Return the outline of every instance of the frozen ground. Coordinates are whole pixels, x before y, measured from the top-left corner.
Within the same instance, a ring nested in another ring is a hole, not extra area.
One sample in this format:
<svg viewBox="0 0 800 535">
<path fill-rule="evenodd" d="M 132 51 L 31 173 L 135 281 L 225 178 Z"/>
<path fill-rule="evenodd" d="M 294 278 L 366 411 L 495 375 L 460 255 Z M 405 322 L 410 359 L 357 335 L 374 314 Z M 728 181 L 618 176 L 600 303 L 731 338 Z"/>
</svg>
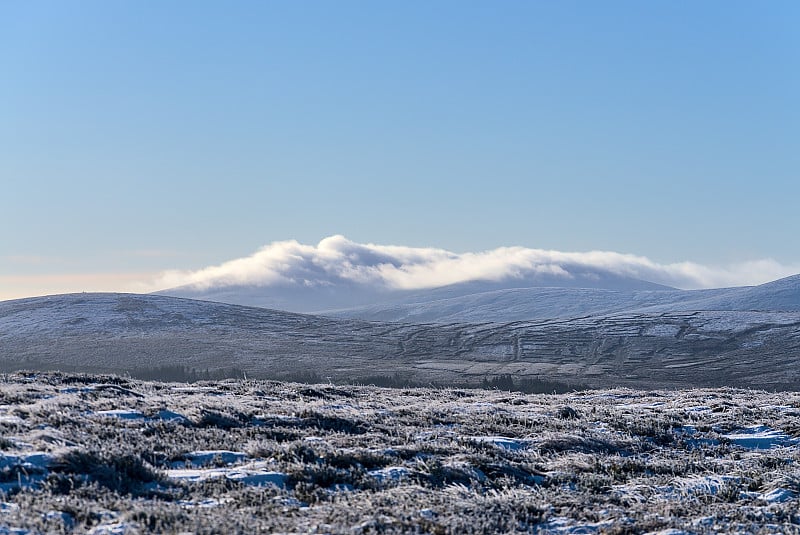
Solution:
<svg viewBox="0 0 800 535">
<path fill-rule="evenodd" d="M 666 391 L 600 390 L 560 395 L 536 395 L 480 390 L 387 389 L 254 381 L 230 381 L 187 384 L 146 382 L 106 376 L 29 373 L 0 376 L 0 533 L 136 533 L 145 531 L 216 533 L 647 533 L 800 533 L 800 393 L 769 393 L 731 389 Z"/>
</svg>

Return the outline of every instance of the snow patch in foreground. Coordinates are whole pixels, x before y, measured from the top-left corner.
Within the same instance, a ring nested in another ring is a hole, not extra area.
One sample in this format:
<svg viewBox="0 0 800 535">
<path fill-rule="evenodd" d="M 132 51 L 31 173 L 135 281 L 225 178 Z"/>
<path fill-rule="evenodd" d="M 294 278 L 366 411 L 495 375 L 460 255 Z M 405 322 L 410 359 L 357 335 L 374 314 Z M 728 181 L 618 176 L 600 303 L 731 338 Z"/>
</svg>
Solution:
<svg viewBox="0 0 800 535">
<path fill-rule="evenodd" d="M 137 421 L 139 420 L 149 422 L 159 421 L 184 423 L 189 421 L 183 415 L 167 409 L 160 410 L 153 418 L 146 417 L 141 411 L 133 409 L 114 409 L 110 410 L 91 411 L 86 414 L 93 416 L 104 418 L 115 418 L 125 420 Z"/>
<path fill-rule="evenodd" d="M 0 423 L 4 424 L 15 425 L 19 425 L 24 424 L 24 420 L 18 416 L 12 415 L 2 414 L 0 417 Z"/>
<path fill-rule="evenodd" d="M 398 481 L 408 476 L 409 472 L 407 468 L 399 466 L 392 467 L 388 467 L 369 471 L 367 474 L 381 482 L 392 481 Z"/>
<path fill-rule="evenodd" d="M 218 463 L 229 465 L 240 463 L 249 458 L 246 453 L 226 450 L 199 450 L 197 451 L 189 452 L 182 455 L 185 460 L 176 461 L 172 463 L 172 468 L 176 469 L 189 468 L 198 468 L 211 465 Z"/>
<path fill-rule="evenodd" d="M 30 531 L 25 529 L 5 526 L 0 526 L 0 535 L 28 535 L 34 533 Z"/>
<path fill-rule="evenodd" d="M 207 498 L 202 500 L 197 501 L 187 500 L 179 500 L 177 503 L 183 507 L 190 508 L 211 508 L 218 507 L 224 504 L 226 501 L 221 501 L 217 499 L 211 498 Z"/>
<path fill-rule="evenodd" d="M 605 531 L 619 522 L 611 520 L 594 523 L 587 523 L 575 524 L 571 519 L 564 517 L 557 517 L 551 519 L 545 523 L 539 525 L 534 528 L 534 533 L 544 535 L 566 535 L 591 534 L 598 533 L 602 530 Z"/>
<path fill-rule="evenodd" d="M 145 419 L 144 414 L 137 410 L 125 409 L 115 409 L 111 410 L 96 411 L 92 414 L 102 417 L 117 418 L 127 420 L 134 420 Z"/>
<path fill-rule="evenodd" d="M 93 535 L 122 535 L 136 533 L 140 532 L 139 528 L 136 524 L 120 522 L 109 524 L 104 524 L 96 527 L 87 533 Z"/>
<path fill-rule="evenodd" d="M 776 447 L 795 445 L 798 441 L 782 431 L 773 429 L 767 426 L 754 426 L 745 428 L 727 434 L 721 435 L 732 443 L 741 447 L 751 449 L 770 449 Z"/>
<path fill-rule="evenodd" d="M 783 503 L 788 501 L 793 500 L 797 497 L 796 493 L 790 490 L 782 488 L 778 488 L 769 492 L 760 494 L 758 498 L 769 503 Z"/>
<path fill-rule="evenodd" d="M 167 477 L 171 479 L 192 482 L 199 482 L 211 479 L 222 478 L 240 482 L 245 485 L 258 486 L 274 485 L 280 487 L 284 487 L 288 476 L 284 473 L 272 471 L 266 468 L 267 462 L 258 462 L 247 465 L 233 468 L 187 469 L 172 469 L 166 471 Z"/>
<path fill-rule="evenodd" d="M 477 442 L 490 444 L 502 449 L 510 451 L 516 451 L 524 449 L 528 446 L 527 441 L 501 436 L 474 436 L 469 438 Z"/>
<path fill-rule="evenodd" d="M 0 471 L 12 476 L 9 480 L 0 483 L 0 491 L 7 492 L 21 488 L 25 488 L 34 486 L 44 480 L 48 473 L 48 466 L 52 461 L 52 457 L 49 453 L 41 452 L 31 452 L 23 455 L 9 455 L 0 453 Z"/>
</svg>

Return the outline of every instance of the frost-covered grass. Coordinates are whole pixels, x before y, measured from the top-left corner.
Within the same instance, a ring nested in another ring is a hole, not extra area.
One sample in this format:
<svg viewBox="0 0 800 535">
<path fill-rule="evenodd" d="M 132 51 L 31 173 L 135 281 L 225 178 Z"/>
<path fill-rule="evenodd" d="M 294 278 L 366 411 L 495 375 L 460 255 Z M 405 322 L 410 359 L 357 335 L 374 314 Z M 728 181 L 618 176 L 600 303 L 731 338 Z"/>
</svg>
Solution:
<svg viewBox="0 0 800 535">
<path fill-rule="evenodd" d="M 714 533 L 719 532 L 800 533 L 800 393 L 771 393 L 726 389 L 670 391 L 605 390 L 556 395 L 529 395 L 499 391 L 444 389 L 397 389 L 252 381 L 230 381 L 187 384 L 146 382 L 115 377 L 39 373 L 0 375 L 0 533 L 125 533 L 150 532 L 245 533 L 269 532 L 310 533 Z"/>
</svg>

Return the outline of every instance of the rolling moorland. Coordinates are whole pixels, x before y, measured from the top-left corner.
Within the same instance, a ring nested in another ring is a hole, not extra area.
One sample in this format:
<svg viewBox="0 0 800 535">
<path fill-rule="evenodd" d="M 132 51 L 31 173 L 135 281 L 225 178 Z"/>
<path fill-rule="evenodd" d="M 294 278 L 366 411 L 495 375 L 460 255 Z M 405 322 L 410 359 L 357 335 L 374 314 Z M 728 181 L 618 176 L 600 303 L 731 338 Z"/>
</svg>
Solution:
<svg viewBox="0 0 800 535">
<path fill-rule="evenodd" d="M 383 384 L 379 380 L 391 379 L 401 384 L 478 386 L 489 379 L 507 375 L 519 381 L 557 383 L 567 389 L 590 387 L 676 388 L 730 386 L 771 390 L 796 389 L 800 375 L 797 359 L 800 351 L 800 312 L 753 311 L 633 312 L 575 318 L 494 323 L 393 323 L 324 317 L 154 295 L 112 294 L 74 294 L 1 302 L 0 307 L 0 365 L 5 370 L 28 369 L 127 374 L 148 378 L 165 366 L 190 371 L 202 377 L 243 376 L 267 379 L 302 379 L 310 376 L 323 381 Z"/>
<path fill-rule="evenodd" d="M 797 276 L 757 287 L 689 292 L 655 288 L 487 288 L 482 284 L 431 291 L 427 301 L 359 306 L 324 316 L 158 295 L 72 294 L 0 302 L 0 534 L 155 532 L 236 533 L 658 533 L 664 535 L 719 533 L 800 533 L 800 393 L 800 312 Z M 548 318 L 502 321 L 501 312 L 524 314 L 570 302 L 574 307 Z M 432 319 L 428 323 L 364 320 L 378 309 Z M 452 317 L 495 318 L 490 321 L 448 321 Z M 594 306 L 595 314 L 574 314 Z"/>
</svg>

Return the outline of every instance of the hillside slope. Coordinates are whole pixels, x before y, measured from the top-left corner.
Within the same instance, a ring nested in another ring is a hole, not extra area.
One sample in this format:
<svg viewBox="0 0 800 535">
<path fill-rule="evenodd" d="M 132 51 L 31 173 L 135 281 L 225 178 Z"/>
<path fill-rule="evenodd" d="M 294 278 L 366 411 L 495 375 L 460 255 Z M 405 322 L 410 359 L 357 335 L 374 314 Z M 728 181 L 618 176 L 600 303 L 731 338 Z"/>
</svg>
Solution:
<svg viewBox="0 0 800 535">
<path fill-rule="evenodd" d="M 420 293 L 401 301 L 327 311 L 325 315 L 344 318 L 370 319 L 380 321 L 431 322 L 481 322 L 485 321 L 504 322 L 626 313 L 684 312 L 695 311 L 763 311 L 800 312 L 800 274 L 757 286 L 687 291 L 674 289 L 634 290 L 602 288 L 533 287 L 505 289 L 448 297 L 436 292 Z"/>
<path fill-rule="evenodd" d="M 1 302 L 0 307 L 0 364 L 4 369 L 31 368 L 76 371 L 117 372 L 157 368 L 165 365 L 214 370 L 237 368 L 254 377 L 281 378 L 310 372 L 339 381 L 397 375 L 416 382 L 478 382 L 487 377 L 509 374 L 517 378 L 545 379 L 590 386 L 682 387 L 735 385 L 768 388 L 796 388 L 800 380 L 800 313 L 752 312 L 687 312 L 613 315 L 572 319 L 505 323 L 397 324 L 335 319 L 161 296 L 122 294 L 75 294 Z"/>
<path fill-rule="evenodd" d="M 499 280 L 474 280 L 423 290 L 394 289 L 370 283 L 360 283 L 339 277 L 321 282 L 313 279 L 290 282 L 285 281 L 262 286 L 250 285 L 226 285 L 200 289 L 188 286 L 164 290 L 156 294 L 170 296 L 276 309 L 302 313 L 323 313 L 330 310 L 353 309 L 381 304 L 387 306 L 459 298 L 483 293 L 522 288 L 550 288 L 555 287 L 572 289 L 587 288 L 627 292 L 676 290 L 669 287 L 601 270 L 589 270 L 575 266 L 567 266 L 571 271 L 567 274 L 534 273 L 518 277 L 509 277 Z"/>
</svg>

